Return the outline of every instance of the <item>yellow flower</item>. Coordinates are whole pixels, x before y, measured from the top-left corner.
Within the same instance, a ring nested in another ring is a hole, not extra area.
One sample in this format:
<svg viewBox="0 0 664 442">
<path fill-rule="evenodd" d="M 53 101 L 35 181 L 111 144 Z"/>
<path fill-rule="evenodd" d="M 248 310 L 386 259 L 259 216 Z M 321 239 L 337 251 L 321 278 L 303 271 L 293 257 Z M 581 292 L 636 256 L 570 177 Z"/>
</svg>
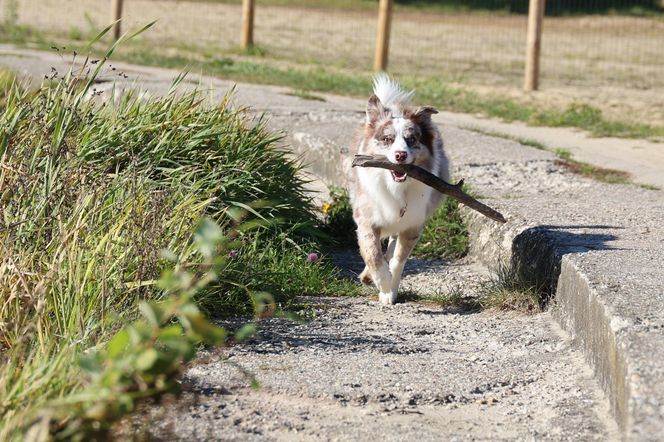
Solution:
<svg viewBox="0 0 664 442">
<path fill-rule="evenodd" d="M 326 203 L 322 206 L 322 210 L 323 214 L 327 214 L 331 209 L 332 208 L 332 204 L 328 203 Z"/>
</svg>

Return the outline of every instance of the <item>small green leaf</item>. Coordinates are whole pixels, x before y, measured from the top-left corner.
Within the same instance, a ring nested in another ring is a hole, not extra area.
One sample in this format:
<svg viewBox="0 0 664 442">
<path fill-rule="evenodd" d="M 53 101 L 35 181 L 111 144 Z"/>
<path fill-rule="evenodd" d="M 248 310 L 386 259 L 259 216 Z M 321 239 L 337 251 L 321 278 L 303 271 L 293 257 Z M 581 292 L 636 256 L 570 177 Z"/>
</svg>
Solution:
<svg viewBox="0 0 664 442">
<path fill-rule="evenodd" d="M 149 348 L 141 353 L 137 358 L 135 363 L 137 369 L 141 371 L 145 371 L 150 370 L 158 359 L 158 354 L 157 350 L 153 348 Z"/>
<path fill-rule="evenodd" d="M 79 366 L 86 372 L 90 375 L 98 375 L 101 371 L 101 366 L 98 357 L 97 353 L 82 355 L 79 359 Z"/>
<path fill-rule="evenodd" d="M 205 259 L 211 259 L 215 254 L 218 243 L 224 238 L 222 229 L 213 221 L 205 217 L 201 222 L 195 235 L 195 240 L 201 253 Z"/>
<path fill-rule="evenodd" d="M 123 352 L 129 343 L 130 338 L 129 333 L 126 329 L 123 329 L 118 332 L 111 340 L 108 345 L 108 358 L 114 359 Z"/>
<path fill-rule="evenodd" d="M 160 307 L 154 303 L 142 302 L 139 305 L 139 309 L 144 317 L 152 327 L 159 327 L 162 321 L 163 317 L 163 313 Z"/>
<path fill-rule="evenodd" d="M 251 324 L 246 324 L 239 329 L 234 335 L 235 341 L 241 342 L 251 337 L 256 333 L 257 327 L 255 323 L 249 323 Z"/>
<path fill-rule="evenodd" d="M 183 336 L 183 331 L 181 325 L 172 325 L 162 329 L 159 336 L 160 339 L 168 339 L 179 338 Z"/>
<path fill-rule="evenodd" d="M 226 337 L 226 333 L 224 329 L 209 322 L 201 313 L 197 315 L 188 317 L 193 331 L 201 337 L 205 343 L 217 345 L 223 344 Z"/>
<path fill-rule="evenodd" d="M 174 263 L 178 262 L 178 258 L 176 254 L 173 252 L 167 249 L 162 249 L 159 253 L 160 257 Z"/>
</svg>

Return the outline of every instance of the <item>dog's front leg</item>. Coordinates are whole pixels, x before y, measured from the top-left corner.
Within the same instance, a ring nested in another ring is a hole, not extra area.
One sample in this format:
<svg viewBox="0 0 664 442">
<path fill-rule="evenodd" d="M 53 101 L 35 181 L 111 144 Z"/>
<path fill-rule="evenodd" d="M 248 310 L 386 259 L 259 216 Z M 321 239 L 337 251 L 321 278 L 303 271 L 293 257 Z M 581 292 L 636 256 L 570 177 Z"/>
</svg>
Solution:
<svg viewBox="0 0 664 442">
<path fill-rule="evenodd" d="M 397 239 L 393 257 L 389 260 L 389 270 L 392 276 L 391 293 L 391 303 L 395 303 L 397 299 L 398 291 L 401 277 L 405 263 L 420 237 L 422 228 L 417 228 L 404 231 L 399 234 Z"/>
<path fill-rule="evenodd" d="M 366 265 L 366 269 L 359 278 L 365 280 L 367 271 L 380 292 L 379 298 L 382 303 L 388 303 L 391 298 L 390 292 L 392 284 L 392 278 L 388 264 L 383 255 L 380 237 L 380 230 L 374 227 L 358 225 L 358 240 L 360 251 Z"/>
</svg>

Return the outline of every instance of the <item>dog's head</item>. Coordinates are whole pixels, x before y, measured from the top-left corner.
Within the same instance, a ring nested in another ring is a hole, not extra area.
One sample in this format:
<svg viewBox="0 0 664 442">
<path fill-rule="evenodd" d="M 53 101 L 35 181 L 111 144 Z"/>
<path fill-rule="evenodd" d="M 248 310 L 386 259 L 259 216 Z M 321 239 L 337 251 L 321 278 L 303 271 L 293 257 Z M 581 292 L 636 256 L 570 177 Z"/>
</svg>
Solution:
<svg viewBox="0 0 664 442">
<path fill-rule="evenodd" d="M 363 153 L 375 155 L 385 155 L 391 163 L 415 164 L 428 170 L 432 167 L 434 156 L 434 143 L 437 132 L 431 120 L 431 115 L 438 113 L 434 108 L 426 106 L 417 108 L 412 108 L 405 106 L 386 108 L 377 96 L 373 95 L 368 102 L 366 111 L 365 138 Z M 393 180 L 398 183 L 404 182 L 407 178 L 407 174 L 391 171 Z"/>
</svg>

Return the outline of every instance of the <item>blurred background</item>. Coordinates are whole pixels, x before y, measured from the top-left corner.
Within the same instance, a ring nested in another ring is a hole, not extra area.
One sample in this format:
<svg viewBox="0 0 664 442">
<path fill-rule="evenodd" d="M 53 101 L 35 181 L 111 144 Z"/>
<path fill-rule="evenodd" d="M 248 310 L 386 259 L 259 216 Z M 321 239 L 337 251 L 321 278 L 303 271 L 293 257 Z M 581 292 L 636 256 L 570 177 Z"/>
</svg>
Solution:
<svg viewBox="0 0 664 442">
<path fill-rule="evenodd" d="M 524 103 L 536 102 L 540 106 L 564 107 L 571 102 L 589 103 L 610 117 L 632 119 L 651 124 L 662 124 L 664 117 L 664 0 L 547 0 L 542 30 L 540 91 L 529 94 L 522 92 L 529 4 L 527 0 L 396 0 L 393 7 L 388 71 L 396 76 L 436 79 L 445 84 L 467 88 L 478 94 L 506 96 Z M 239 62 L 250 62 L 258 68 L 266 66 L 276 69 L 318 68 L 333 72 L 368 75 L 373 69 L 379 0 L 255 0 L 254 47 L 242 50 L 241 45 L 242 0 L 123 0 L 122 30 L 134 30 L 153 20 L 158 20 L 154 27 L 123 49 L 125 57 L 136 62 L 174 66 L 203 64 L 218 65 L 220 72 Z M 2 37 L 6 41 L 45 46 L 86 41 L 112 20 L 112 0 L 2 0 Z M 251 70 L 244 64 L 245 76 L 237 79 L 252 81 Z"/>
</svg>

